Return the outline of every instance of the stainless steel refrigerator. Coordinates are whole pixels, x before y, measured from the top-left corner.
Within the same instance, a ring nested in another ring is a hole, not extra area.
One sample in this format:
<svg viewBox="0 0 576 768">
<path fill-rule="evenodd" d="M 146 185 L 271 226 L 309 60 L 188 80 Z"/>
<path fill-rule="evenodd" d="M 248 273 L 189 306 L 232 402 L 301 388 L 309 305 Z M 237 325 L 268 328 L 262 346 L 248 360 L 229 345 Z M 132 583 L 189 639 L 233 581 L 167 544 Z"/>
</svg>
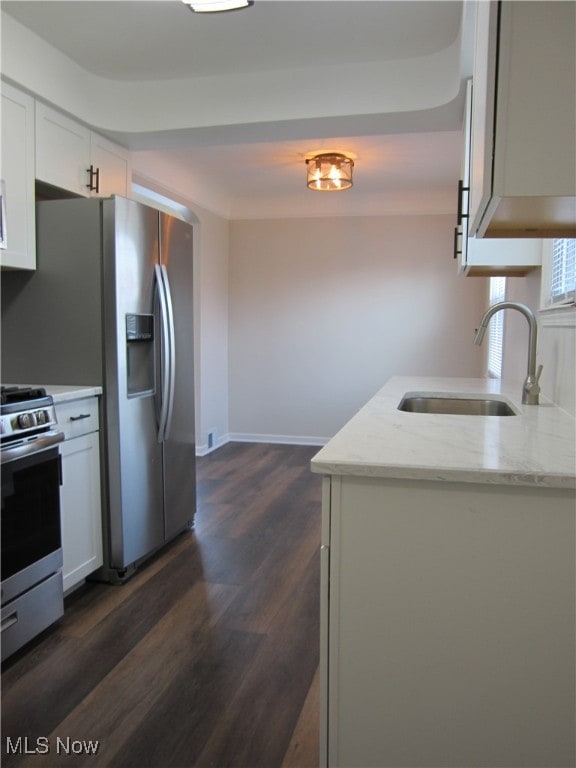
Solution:
<svg viewBox="0 0 576 768">
<path fill-rule="evenodd" d="M 195 462 L 192 226 L 147 206 L 119 197 L 104 199 L 53 200 L 37 203 L 37 272 L 2 275 L 3 380 L 24 383 L 102 385 L 102 455 L 105 544 L 103 578 L 117 583 L 129 577 L 142 560 L 192 524 L 195 510 Z"/>
</svg>

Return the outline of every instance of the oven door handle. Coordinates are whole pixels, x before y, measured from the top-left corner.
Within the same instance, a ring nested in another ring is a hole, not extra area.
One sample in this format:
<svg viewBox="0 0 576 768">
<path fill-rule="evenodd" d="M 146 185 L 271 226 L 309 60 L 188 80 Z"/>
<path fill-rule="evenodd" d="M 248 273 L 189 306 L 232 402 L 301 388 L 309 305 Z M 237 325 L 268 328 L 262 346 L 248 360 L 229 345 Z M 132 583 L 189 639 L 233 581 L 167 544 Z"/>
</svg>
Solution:
<svg viewBox="0 0 576 768">
<path fill-rule="evenodd" d="M 3 632 L 18 623 L 18 612 L 16 611 L 4 618 L 2 618 L 0 626 L 0 632 Z"/>
<path fill-rule="evenodd" d="M 13 444 L 3 445 L 1 452 L 1 464 L 26 456 L 36 453 L 54 446 L 64 441 L 65 434 L 60 431 L 52 430 Z"/>
</svg>

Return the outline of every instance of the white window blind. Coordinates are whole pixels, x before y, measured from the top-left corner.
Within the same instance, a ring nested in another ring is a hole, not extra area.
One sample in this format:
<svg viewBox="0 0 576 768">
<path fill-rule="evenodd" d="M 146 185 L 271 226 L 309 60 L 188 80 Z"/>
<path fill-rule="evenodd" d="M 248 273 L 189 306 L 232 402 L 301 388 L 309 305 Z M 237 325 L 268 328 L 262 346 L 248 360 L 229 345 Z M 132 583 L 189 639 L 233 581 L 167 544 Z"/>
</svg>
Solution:
<svg viewBox="0 0 576 768">
<path fill-rule="evenodd" d="M 491 319 L 488 328 L 488 373 L 490 377 L 496 378 L 500 378 L 502 373 L 503 342 L 504 328 L 504 312 L 499 310 Z M 500 302 L 505 300 L 506 286 L 506 277 L 490 277 L 489 300 L 490 305 Z"/>
<path fill-rule="evenodd" d="M 576 239 L 554 239 L 553 243 L 552 254 L 551 297 L 551 302 L 554 304 L 575 302 L 576 275 Z"/>
</svg>

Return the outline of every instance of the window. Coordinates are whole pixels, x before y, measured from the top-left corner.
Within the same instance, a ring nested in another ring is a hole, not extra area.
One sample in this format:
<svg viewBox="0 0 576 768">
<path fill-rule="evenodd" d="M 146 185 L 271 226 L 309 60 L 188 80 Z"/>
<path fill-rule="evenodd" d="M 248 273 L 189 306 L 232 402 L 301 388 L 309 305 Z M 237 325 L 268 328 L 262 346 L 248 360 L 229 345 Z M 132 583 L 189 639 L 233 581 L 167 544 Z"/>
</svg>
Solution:
<svg viewBox="0 0 576 768">
<path fill-rule="evenodd" d="M 576 273 L 575 269 L 576 257 L 576 240 L 572 239 L 554 239 L 552 245 L 552 256 L 550 290 L 550 304 L 561 304 L 572 303 L 575 301 Z"/>
<path fill-rule="evenodd" d="M 493 378 L 500 378 L 502 373 L 503 340 L 504 330 L 504 312 L 499 311 L 491 318 L 488 329 L 487 358 L 488 375 Z M 489 304 L 491 305 L 505 300 L 506 288 L 506 277 L 491 277 L 489 288 Z"/>
</svg>

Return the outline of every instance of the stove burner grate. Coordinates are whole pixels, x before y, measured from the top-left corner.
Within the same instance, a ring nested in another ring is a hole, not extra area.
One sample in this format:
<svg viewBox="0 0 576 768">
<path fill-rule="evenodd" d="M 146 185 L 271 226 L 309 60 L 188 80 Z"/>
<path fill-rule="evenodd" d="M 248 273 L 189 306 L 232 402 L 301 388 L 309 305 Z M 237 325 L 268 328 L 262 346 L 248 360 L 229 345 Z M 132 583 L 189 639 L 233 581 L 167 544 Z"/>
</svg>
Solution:
<svg viewBox="0 0 576 768">
<path fill-rule="evenodd" d="M 41 398 L 46 396 L 46 390 L 41 387 L 29 387 L 7 386 L 2 386 L 0 389 L 0 404 L 5 405 L 17 403 L 23 403 Z"/>
</svg>

